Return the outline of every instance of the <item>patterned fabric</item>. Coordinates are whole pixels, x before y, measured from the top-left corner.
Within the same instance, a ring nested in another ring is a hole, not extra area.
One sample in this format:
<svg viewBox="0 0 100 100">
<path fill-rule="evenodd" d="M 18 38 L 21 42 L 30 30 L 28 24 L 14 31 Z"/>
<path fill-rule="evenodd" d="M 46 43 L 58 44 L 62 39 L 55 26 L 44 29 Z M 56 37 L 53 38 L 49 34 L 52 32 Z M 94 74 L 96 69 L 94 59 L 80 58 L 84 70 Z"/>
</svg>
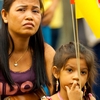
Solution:
<svg viewBox="0 0 100 100">
<path fill-rule="evenodd" d="M 0 73 L 0 95 L 2 95 L 4 97 L 11 95 L 18 95 L 23 94 L 32 90 L 33 86 L 33 83 L 35 79 L 34 71 L 33 71 L 31 67 L 30 69 L 26 71 L 21 73 L 17 72 L 10 71 L 12 79 L 14 80 L 15 84 L 13 87 L 15 88 L 11 91 L 9 86 L 6 82 L 1 72 Z"/>
</svg>

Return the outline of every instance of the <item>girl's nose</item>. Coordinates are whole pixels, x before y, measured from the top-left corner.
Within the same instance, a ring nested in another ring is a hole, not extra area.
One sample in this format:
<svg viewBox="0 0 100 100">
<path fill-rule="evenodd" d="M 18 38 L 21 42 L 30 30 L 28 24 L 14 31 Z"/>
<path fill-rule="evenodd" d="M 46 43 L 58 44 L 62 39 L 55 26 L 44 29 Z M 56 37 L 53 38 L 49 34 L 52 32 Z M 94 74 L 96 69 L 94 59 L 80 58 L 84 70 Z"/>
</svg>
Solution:
<svg viewBox="0 0 100 100">
<path fill-rule="evenodd" d="M 73 80 L 79 81 L 79 76 L 78 72 L 75 72 L 73 75 Z"/>
</svg>

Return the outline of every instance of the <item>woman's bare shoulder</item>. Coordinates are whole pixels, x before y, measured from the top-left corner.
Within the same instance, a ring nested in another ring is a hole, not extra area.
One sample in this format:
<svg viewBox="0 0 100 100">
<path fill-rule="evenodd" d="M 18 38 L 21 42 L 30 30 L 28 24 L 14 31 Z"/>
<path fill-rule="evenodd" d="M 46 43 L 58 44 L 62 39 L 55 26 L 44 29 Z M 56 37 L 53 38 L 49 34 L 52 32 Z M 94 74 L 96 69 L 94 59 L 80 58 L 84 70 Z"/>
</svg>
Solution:
<svg viewBox="0 0 100 100">
<path fill-rule="evenodd" d="M 49 45 L 45 43 L 45 57 L 46 69 L 48 78 L 50 83 L 52 84 L 52 74 L 51 72 L 50 74 L 51 70 L 53 63 L 53 59 L 55 54 L 55 50 Z M 51 94 L 53 90 L 53 85 L 50 85 L 49 88 Z"/>
<path fill-rule="evenodd" d="M 53 47 L 46 43 L 44 44 L 45 48 L 45 56 L 48 57 L 53 57 L 55 54 L 55 50 L 52 48 Z"/>
</svg>

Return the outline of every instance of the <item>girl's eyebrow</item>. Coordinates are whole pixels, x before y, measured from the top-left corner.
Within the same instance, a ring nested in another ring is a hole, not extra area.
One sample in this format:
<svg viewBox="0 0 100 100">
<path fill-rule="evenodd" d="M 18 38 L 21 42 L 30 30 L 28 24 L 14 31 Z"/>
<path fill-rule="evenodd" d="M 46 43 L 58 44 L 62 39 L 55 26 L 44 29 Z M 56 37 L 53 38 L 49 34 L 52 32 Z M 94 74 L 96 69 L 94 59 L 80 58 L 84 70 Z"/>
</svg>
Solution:
<svg viewBox="0 0 100 100">
<path fill-rule="evenodd" d="M 89 69 L 87 67 L 84 67 L 80 69 L 87 70 Z"/>
<path fill-rule="evenodd" d="M 84 65 L 80 67 L 82 68 L 80 69 L 88 69 L 88 67 Z"/>
<path fill-rule="evenodd" d="M 67 64 L 66 63 L 65 68 L 69 66 L 69 67 L 74 68 L 74 66 L 69 64 Z M 80 67 L 80 69 L 88 70 L 88 68 L 83 66 L 84 67 Z"/>
<path fill-rule="evenodd" d="M 65 67 L 70 67 L 74 68 L 72 65 L 68 64 L 66 64 Z"/>
</svg>

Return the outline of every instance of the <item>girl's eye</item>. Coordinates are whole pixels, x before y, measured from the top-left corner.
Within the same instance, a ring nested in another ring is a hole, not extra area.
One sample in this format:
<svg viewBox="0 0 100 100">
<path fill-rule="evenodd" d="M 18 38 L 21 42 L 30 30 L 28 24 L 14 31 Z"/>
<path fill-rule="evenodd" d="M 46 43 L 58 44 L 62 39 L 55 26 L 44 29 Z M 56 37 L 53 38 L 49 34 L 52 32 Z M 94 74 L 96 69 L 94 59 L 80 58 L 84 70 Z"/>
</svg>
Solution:
<svg viewBox="0 0 100 100">
<path fill-rule="evenodd" d="M 82 76 L 83 75 L 87 74 L 87 72 L 85 71 L 81 71 Z"/>
<path fill-rule="evenodd" d="M 69 68 L 65 70 L 67 70 L 67 72 L 72 72 L 74 71 L 70 68 Z"/>
</svg>

